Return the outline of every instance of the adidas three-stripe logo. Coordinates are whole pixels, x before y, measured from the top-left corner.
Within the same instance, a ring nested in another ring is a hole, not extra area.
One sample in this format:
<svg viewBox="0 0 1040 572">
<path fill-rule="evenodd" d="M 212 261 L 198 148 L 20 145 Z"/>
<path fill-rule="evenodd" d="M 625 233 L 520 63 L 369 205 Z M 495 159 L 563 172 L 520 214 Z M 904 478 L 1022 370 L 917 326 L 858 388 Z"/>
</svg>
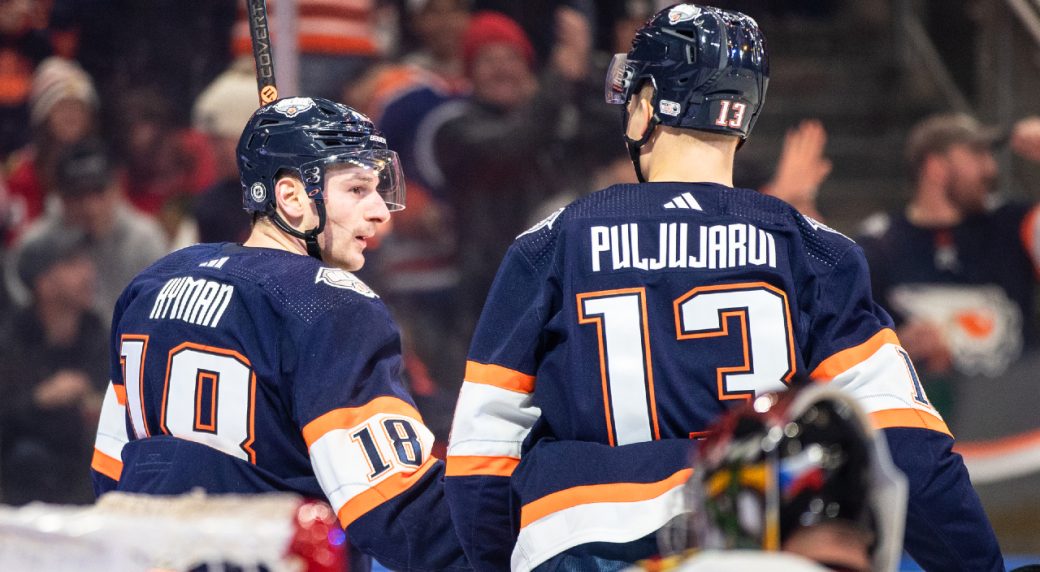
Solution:
<svg viewBox="0 0 1040 572">
<path fill-rule="evenodd" d="M 663 207 L 667 209 L 674 209 L 676 208 L 702 211 L 703 210 L 695 198 L 688 191 L 674 198 L 670 201 L 664 204 Z"/>
</svg>

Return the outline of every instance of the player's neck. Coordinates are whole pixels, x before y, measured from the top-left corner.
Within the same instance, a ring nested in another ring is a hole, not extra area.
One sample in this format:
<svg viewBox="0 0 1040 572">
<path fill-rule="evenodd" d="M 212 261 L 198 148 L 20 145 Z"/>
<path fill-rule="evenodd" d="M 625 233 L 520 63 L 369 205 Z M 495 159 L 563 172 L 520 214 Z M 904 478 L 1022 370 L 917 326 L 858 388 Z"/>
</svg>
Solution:
<svg viewBox="0 0 1040 572">
<path fill-rule="evenodd" d="M 648 182 L 700 182 L 715 183 L 732 187 L 735 139 L 716 139 L 704 140 L 700 138 L 668 129 L 659 129 L 649 144 L 649 159 L 646 171 Z"/>
<path fill-rule="evenodd" d="M 265 218 L 261 218 L 254 224 L 250 234 L 242 246 L 277 249 L 307 256 L 307 251 L 303 240 L 292 237 L 280 230 L 269 220 Z"/>
</svg>

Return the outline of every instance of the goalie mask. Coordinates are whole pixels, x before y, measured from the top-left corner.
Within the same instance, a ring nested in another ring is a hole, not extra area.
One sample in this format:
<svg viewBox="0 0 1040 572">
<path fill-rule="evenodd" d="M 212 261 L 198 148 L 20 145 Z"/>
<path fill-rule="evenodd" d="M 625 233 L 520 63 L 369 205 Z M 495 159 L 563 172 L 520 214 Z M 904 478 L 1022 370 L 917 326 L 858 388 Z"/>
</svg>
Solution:
<svg viewBox="0 0 1040 572">
<path fill-rule="evenodd" d="M 884 436 L 872 429 L 869 420 L 852 397 L 821 385 L 781 394 L 764 395 L 724 416 L 702 445 L 690 487 L 696 508 L 693 526 L 698 545 L 704 548 L 778 550 L 794 531 L 838 519 L 867 533 L 874 541 L 870 551 L 874 570 L 896 570 L 901 552 L 906 503 L 906 480 L 892 464 Z"/>
</svg>

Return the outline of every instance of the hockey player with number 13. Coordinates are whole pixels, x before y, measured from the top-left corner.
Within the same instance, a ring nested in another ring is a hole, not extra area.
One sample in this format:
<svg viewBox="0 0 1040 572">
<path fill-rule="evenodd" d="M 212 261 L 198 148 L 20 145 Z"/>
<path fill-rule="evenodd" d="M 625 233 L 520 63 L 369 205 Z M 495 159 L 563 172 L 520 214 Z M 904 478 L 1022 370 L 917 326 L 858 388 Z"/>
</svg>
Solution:
<svg viewBox="0 0 1040 572">
<path fill-rule="evenodd" d="M 656 551 L 652 533 L 689 509 L 681 491 L 689 475 L 689 439 L 699 437 L 722 412 L 757 395 L 784 389 L 797 373 L 849 391 L 887 437 L 896 464 L 910 479 L 905 548 L 927 570 L 1001 570 L 1004 566 L 996 539 L 944 421 L 930 404 L 888 316 L 871 298 L 868 271 L 861 249 L 848 238 L 799 213 L 784 201 L 732 186 L 734 153 L 748 136 L 763 106 L 769 67 L 765 41 L 755 21 L 741 13 L 681 3 L 658 13 L 637 33 L 629 53 L 616 55 L 607 78 L 607 101 L 625 107 L 624 135 L 641 185 L 614 185 L 574 202 L 516 238 L 501 264 L 472 341 L 448 450 L 446 490 L 455 526 L 472 565 L 479 570 L 614 570 Z"/>
</svg>

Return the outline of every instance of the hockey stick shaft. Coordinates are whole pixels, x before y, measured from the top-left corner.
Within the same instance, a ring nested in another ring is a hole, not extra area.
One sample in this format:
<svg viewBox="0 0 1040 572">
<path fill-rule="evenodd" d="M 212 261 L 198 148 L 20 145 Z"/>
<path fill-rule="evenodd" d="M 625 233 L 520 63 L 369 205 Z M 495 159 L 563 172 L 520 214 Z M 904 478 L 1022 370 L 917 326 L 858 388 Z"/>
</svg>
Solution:
<svg viewBox="0 0 1040 572">
<path fill-rule="evenodd" d="M 279 96 L 275 81 L 271 41 L 268 23 L 268 16 L 266 0 L 247 0 L 248 18 L 257 79 L 259 100 L 261 106 L 271 103 Z"/>
</svg>

